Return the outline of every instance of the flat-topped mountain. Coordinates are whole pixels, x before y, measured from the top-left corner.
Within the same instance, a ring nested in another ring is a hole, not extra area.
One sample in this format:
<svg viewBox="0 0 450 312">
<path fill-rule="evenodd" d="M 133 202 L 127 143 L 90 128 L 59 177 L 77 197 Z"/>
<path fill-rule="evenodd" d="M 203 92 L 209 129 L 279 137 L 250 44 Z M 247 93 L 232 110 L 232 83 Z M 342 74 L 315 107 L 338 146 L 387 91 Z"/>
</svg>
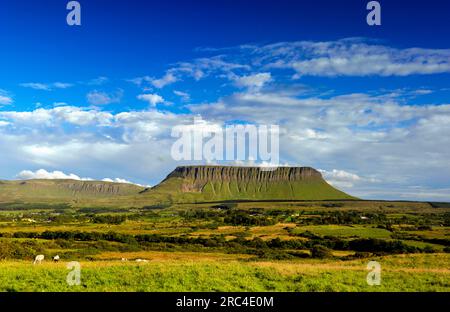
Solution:
<svg viewBox="0 0 450 312">
<path fill-rule="evenodd" d="M 79 199 L 86 199 L 107 198 L 119 196 L 134 195 L 145 189 L 137 185 L 129 184 L 117 183 L 98 181 L 61 180 L 22 180 L 20 181 L 0 181 L 0 201 L 9 202 L 15 201 L 38 202 L 46 201 L 69 202 Z"/>
<path fill-rule="evenodd" d="M 353 197 L 334 188 L 325 181 L 319 171 L 309 167 L 281 167 L 271 170 L 264 170 L 259 167 L 206 166 L 181 166 L 172 171 L 160 184 L 144 192 L 142 196 L 160 196 L 164 194 L 175 202 L 190 202 L 232 200 L 317 200 L 352 199 Z"/>
<path fill-rule="evenodd" d="M 207 181 L 213 181 L 217 180 L 222 181 L 230 181 L 234 180 L 239 181 L 248 181 L 253 180 L 261 182 L 268 181 L 274 182 L 279 181 L 294 181 L 310 179 L 322 179 L 321 173 L 313 168 L 307 167 L 282 167 L 272 170 L 263 170 L 259 167 L 243 167 L 221 166 L 180 166 L 170 173 L 166 179 L 179 177 L 187 179 Z"/>
</svg>

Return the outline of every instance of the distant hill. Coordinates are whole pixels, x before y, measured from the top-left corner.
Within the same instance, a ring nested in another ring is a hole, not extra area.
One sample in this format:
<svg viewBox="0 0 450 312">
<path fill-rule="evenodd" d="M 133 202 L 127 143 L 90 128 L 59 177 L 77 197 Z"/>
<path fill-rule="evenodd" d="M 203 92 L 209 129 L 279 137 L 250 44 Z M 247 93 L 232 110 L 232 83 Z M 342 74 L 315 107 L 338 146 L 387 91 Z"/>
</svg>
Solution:
<svg viewBox="0 0 450 312">
<path fill-rule="evenodd" d="M 207 166 L 185 166 L 177 168 L 172 172 L 158 185 L 143 192 L 138 196 L 164 199 L 164 197 L 173 202 L 192 202 L 234 200 L 322 200 L 353 199 L 355 198 L 333 187 L 324 180 L 320 172 L 310 167 L 280 167 L 272 171 L 265 171 L 258 167 Z"/>
<path fill-rule="evenodd" d="M 0 181 L 0 202 L 12 202 L 16 201 L 31 202 L 58 202 L 70 203 L 79 200 L 87 200 L 104 199 L 114 197 L 118 197 L 130 195 L 135 195 L 144 190 L 144 188 L 136 185 L 98 181 L 59 180 L 25 180 L 21 181 Z"/>
</svg>

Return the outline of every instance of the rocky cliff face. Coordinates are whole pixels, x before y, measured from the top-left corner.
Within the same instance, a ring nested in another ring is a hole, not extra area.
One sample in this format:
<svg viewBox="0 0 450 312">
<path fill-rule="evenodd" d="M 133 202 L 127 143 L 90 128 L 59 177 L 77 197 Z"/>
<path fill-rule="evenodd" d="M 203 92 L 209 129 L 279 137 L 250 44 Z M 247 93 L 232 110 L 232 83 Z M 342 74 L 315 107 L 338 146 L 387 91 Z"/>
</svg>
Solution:
<svg viewBox="0 0 450 312">
<path fill-rule="evenodd" d="M 89 182 L 81 181 L 83 182 L 73 181 L 67 181 L 69 182 L 59 183 L 58 188 L 70 190 L 75 195 L 80 193 L 105 195 L 121 195 L 125 193 L 129 193 L 130 186 L 121 184 L 110 183 L 98 182 Z"/>
<path fill-rule="evenodd" d="M 107 197 L 125 195 L 133 195 L 145 189 L 136 185 L 115 183 L 99 181 L 56 180 L 27 180 L 25 181 L 10 181 L 0 184 L 0 193 L 3 195 L 8 195 L 22 197 L 67 197 L 71 198 L 80 197 Z"/>
<path fill-rule="evenodd" d="M 254 181 L 263 183 L 266 182 L 298 181 L 322 179 L 322 176 L 320 172 L 310 167 L 280 167 L 274 170 L 269 171 L 265 171 L 258 167 L 242 167 L 220 166 L 182 166 L 177 168 L 165 179 L 174 178 L 181 178 L 199 182 L 230 181 Z"/>
</svg>

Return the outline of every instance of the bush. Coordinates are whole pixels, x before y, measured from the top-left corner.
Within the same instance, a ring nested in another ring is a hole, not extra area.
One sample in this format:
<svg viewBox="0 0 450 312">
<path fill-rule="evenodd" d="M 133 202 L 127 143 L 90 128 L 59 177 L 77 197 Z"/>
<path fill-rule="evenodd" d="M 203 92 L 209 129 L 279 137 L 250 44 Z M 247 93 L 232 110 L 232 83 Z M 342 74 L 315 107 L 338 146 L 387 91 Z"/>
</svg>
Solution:
<svg viewBox="0 0 450 312">
<path fill-rule="evenodd" d="M 320 259 L 333 257 L 332 256 L 331 250 L 323 246 L 319 245 L 315 245 L 311 250 L 311 256 L 314 258 L 318 258 Z"/>
<path fill-rule="evenodd" d="M 43 249 L 36 241 L 18 241 L 0 240 L 0 259 L 32 259 L 38 254 L 42 253 Z"/>
<path fill-rule="evenodd" d="M 114 225 L 120 224 L 126 221 L 127 219 L 127 217 L 123 215 L 97 215 L 92 218 L 92 222 L 95 223 L 112 224 L 116 224 Z"/>
<path fill-rule="evenodd" d="M 395 254 L 396 253 L 411 253 L 419 250 L 415 247 L 404 244 L 402 241 L 397 240 L 393 241 L 387 241 L 379 239 L 356 239 L 349 242 L 349 249 L 352 250 L 364 252 L 374 252 L 391 253 Z"/>
</svg>

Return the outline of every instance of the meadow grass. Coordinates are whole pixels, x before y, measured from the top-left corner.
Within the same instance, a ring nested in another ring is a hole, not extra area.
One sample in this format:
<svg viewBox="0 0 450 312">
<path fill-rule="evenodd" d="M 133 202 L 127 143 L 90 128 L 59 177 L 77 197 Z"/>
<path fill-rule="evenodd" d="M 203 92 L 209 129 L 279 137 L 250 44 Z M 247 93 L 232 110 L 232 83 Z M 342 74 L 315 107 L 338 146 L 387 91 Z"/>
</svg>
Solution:
<svg viewBox="0 0 450 312">
<path fill-rule="evenodd" d="M 368 260 L 356 260 L 350 261 L 307 259 L 292 261 L 252 261 L 234 260 L 229 257 L 221 260 L 186 256 L 185 258 L 155 257 L 147 263 L 108 261 L 81 262 L 81 286 L 69 286 L 66 282 L 66 277 L 69 271 L 63 263 L 46 263 L 34 266 L 24 261 L 0 261 L 0 291 L 128 291 L 136 292 L 157 291 L 278 291 L 297 292 L 320 291 L 450 291 L 450 270 L 447 269 L 450 258 L 449 254 L 413 254 L 381 257 L 375 258 L 381 265 L 381 286 L 369 286 L 366 281 L 368 271 L 366 267 Z"/>
</svg>

